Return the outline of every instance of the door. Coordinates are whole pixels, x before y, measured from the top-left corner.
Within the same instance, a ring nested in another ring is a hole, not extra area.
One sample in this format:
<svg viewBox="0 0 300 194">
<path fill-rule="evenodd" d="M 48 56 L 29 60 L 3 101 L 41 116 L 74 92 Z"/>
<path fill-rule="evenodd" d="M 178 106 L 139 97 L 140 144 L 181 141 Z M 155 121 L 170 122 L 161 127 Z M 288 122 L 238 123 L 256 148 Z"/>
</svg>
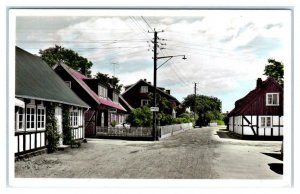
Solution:
<svg viewBox="0 0 300 194">
<path fill-rule="evenodd" d="M 55 117 L 57 121 L 57 130 L 60 135 L 59 144 L 59 145 L 63 145 L 63 137 L 62 122 L 62 111 L 61 107 L 55 107 Z"/>
</svg>

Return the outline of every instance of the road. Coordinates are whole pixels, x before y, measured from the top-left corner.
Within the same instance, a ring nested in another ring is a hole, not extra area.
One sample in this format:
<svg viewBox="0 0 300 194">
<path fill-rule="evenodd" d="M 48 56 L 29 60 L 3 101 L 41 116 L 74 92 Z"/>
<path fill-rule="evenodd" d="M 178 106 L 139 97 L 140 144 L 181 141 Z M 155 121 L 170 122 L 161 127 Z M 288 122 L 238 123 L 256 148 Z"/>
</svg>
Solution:
<svg viewBox="0 0 300 194">
<path fill-rule="evenodd" d="M 37 177 L 60 178 L 137 178 L 148 179 L 152 178 L 177 179 L 278 179 L 282 178 L 282 161 L 278 158 L 281 142 L 277 141 L 249 141 L 225 138 L 220 138 L 217 132 L 221 132 L 218 128 L 209 127 L 203 128 L 192 129 L 156 142 L 144 141 L 137 141 L 92 139 L 88 139 L 88 143 L 83 144 L 80 148 L 69 149 L 51 154 L 44 154 L 15 162 L 15 177 Z"/>
</svg>

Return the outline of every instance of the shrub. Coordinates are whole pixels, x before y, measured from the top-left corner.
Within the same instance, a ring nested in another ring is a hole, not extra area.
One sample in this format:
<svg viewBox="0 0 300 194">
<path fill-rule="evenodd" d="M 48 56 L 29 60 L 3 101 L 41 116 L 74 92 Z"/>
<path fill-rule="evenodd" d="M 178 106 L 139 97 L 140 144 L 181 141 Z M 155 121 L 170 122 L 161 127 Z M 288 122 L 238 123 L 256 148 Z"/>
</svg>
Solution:
<svg viewBox="0 0 300 194">
<path fill-rule="evenodd" d="M 114 119 L 111 123 L 111 126 L 114 127 L 118 124 L 117 123 Z"/>
<path fill-rule="evenodd" d="M 47 111 L 46 122 L 46 128 L 47 132 L 46 133 L 48 142 L 47 149 L 48 147 L 48 152 L 51 153 L 57 150 L 57 147 L 59 143 L 60 135 L 57 130 L 57 121 L 55 117 L 55 104 L 51 104 L 53 105 L 49 105 L 46 110 Z"/>
<path fill-rule="evenodd" d="M 141 127 L 147 127 L 151 126 L 152 122 L 152 112 L 151 112 L 149 107 L 143 106 L 145 107 L 133 109 L 128 117 L 126 121 L 130 123 L 132 125 L 130 126 Z"/>
</svg>

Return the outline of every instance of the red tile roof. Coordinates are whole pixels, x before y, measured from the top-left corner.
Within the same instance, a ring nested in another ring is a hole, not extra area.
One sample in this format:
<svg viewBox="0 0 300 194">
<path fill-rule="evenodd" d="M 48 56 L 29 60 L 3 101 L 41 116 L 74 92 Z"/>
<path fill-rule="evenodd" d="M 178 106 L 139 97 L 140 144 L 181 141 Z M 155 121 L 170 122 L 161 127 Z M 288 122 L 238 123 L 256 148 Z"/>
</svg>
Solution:
<svg viewBox="0 0 300 194">
<path fill-rule="evenodd" d="M 76 79 L 85 90 L 100 104 L 101 104 L 117 109 L 122 111 L 126 111 L 126 109 L 122 106 L 119 104 L 114 102 L 110 99 L 108 98 L 104 98 L 97 95 L 84 81 L 84 79 L 90 79 L 84 75 L 83 75 L 79 72 L 67 66 L 68 65 L 61 64 L 71 75 L 74 79 Z"/>
</svg>

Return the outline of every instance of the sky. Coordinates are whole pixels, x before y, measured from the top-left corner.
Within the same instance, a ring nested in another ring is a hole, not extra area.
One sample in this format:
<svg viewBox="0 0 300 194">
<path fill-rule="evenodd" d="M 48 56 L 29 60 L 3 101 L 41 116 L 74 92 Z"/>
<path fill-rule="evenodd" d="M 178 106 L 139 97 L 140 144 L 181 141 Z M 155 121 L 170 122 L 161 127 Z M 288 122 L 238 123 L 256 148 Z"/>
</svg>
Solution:
<svg viewBox="0 0 300 194">
<path fill-rule="evenodd" d="M 222 102 L 222 113 L 234 109 L 234 103 L 255 88 L 257 78 L 267 79 L 263 74 L 268 58 L 273 58 L 284 63 L 285 66 L 291 65 L 291 13 L 287 10 L 198 10 L 195 15 L 185 11 L 175 12 L 169 15 L 163 11 L 144 14 L 124 14 L 120 16 L 117 11 L 106 15 L 72 15 L 68 14 L 63 16 L 28 15 L 16 16 L 16 45 L 34 54 L 38 55 L 39 50 L 52 47 L 56 44 L 75 51 L 80 55 L 93 62 L 92 75 L 98 72 L 105 73 L 119 78 L 121 84 L 126 85 L 133 84 L 140 79 L 146 79 L 153 84 L 153 30 L 158 31 L 158 57 L 175 56 L 157 70 L 157 85 L 171 90 L 171 94 L 181 101 L 188 95 L 194 93 L 194 83 L 197 83 L 197 94 L 218 97 Z M 158 66 L 164 63 L 167 59 L 158 59 Z M 185 55 L 187 59 L 183 61 L 182 56 L 175 55 Z"/>
</svg>

